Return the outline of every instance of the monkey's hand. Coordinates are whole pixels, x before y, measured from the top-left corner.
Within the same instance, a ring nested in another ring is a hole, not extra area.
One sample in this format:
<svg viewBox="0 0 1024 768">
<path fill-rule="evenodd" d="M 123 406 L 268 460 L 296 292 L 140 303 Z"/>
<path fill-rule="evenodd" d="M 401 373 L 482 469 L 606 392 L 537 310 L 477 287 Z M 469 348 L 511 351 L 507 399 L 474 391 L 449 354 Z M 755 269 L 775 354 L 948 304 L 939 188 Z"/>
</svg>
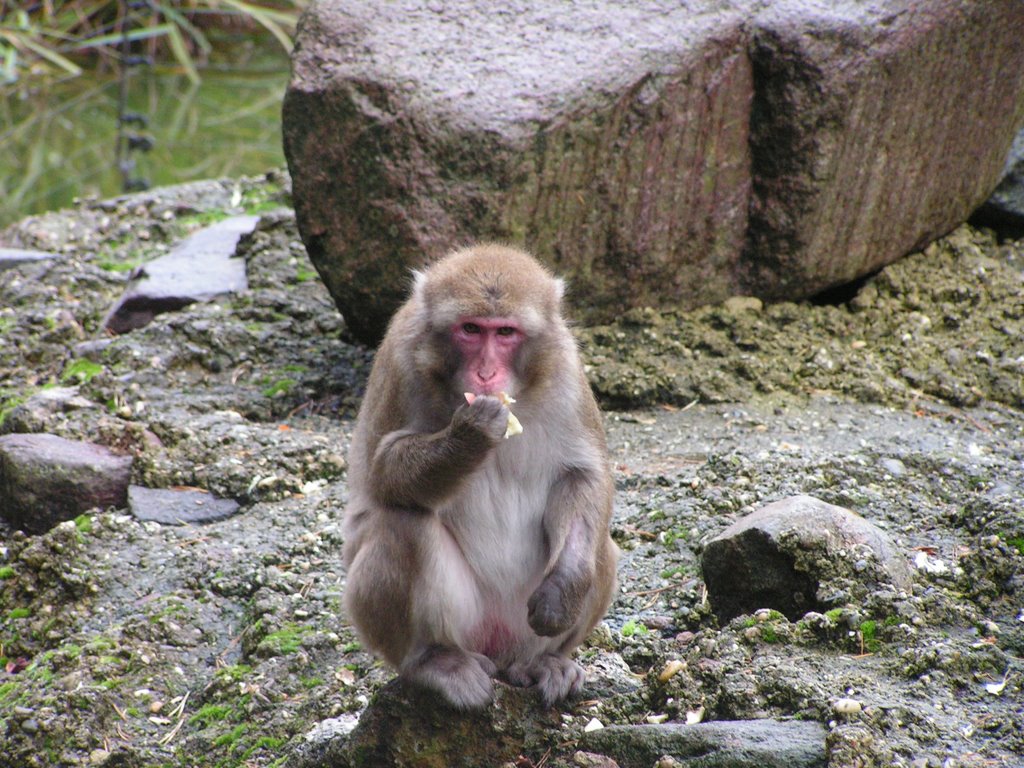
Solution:
<svg viewBox="0 0 1024 768">
<path fill-rule="evenodd" d="M 451 425 L 453 434 L 463 434 L 467 431 L 475 431 L 487 437 L 491 443 L 495 443 L 505 435 L 509 418 L 509 409 L 497 397 L 489 396 L 479 396 L 474 398 L 472 402 L 457 409 L 453 417 Z"/>
<path fill-rule="evenodd" d="M 523 433 L 523 428 L 518 418 L 509 410 L 507 425 L 503 436 L 507 439 Z M 507 393 L 503 391 L 496 395 L 497 399 L 504 405 L 510 408 L 516 401 Z M 467 403 L 472 404 L 477 397 L 474 393 L 467 392 L 463 394 Z"/>
</svg>

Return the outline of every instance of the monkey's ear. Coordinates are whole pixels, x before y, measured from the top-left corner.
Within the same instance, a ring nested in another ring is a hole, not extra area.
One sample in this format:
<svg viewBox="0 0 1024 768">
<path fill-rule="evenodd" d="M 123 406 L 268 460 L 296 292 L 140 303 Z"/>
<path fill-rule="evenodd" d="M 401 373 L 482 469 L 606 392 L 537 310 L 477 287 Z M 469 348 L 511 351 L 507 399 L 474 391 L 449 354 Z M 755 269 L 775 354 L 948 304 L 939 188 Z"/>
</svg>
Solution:
<svg viewBox="0 0 1024 768">
<path fill-rule="evenodd" d="M 411 269 L 412 282 L 411 297 L 418 300 L 422 300 L 426 282 L 426 274 L 423 270 Z"/>
<path fill-rule="evenodd" d="M 560 303 L 564 297 L 566 289 L 566 281 L 562 278 L 554 278 L 554 288 L 556 301 Z"/>
</svg>

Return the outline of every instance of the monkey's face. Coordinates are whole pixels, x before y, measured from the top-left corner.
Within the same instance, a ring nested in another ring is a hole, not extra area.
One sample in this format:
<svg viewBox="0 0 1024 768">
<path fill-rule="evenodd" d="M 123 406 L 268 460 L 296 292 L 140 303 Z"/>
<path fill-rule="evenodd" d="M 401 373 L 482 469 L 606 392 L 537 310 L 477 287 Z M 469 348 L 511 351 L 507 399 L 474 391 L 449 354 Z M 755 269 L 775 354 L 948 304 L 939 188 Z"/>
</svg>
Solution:
<svg viewBox="0 0 1024 768">
<path fill-rule="evenodd" d="M 451 329 L 451 339 L 459 361 L 457 379 L 462 391 L 480 395 L 497 395 L 500 391 L 514 395 L 517 388 L 515 368 L 516 355 L 525 340 L 525 334 L 521 325 L 513 317 L 465 316 L 459 318 Z"/>
</svg>

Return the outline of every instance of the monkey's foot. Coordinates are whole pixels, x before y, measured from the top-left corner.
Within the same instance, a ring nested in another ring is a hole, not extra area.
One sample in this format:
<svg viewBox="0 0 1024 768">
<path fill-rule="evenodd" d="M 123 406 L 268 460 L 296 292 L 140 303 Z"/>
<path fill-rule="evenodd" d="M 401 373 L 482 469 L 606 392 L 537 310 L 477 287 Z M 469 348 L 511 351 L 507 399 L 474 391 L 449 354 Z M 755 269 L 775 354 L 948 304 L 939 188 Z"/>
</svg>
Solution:
<svg viewBox="0 0 1024 768">
<path fill-rule="evenodd" d="M 416 657 L 402 665 L 401 676 L 410 681 L 439 692 L 457 709 L 479 709 L 488 705 L 494 695 L 491 677 L 498 672 L 493 662 L 486 656 L 467 652 L 457 647 L 434 645 L 427 648 Z"/>
<path fill-rule="evenodd" d="M 517 662 L 507 669 L 505 676 L 509 683 L 523 687 L 533 686 L 537 688 L 545 705 L 549 706 L 570 696 L 579 693 L 585 680 L 585 673 L 576 662 L 566 656 L 550 653 L 541 656 L 529 662 Z"/>
</svg>

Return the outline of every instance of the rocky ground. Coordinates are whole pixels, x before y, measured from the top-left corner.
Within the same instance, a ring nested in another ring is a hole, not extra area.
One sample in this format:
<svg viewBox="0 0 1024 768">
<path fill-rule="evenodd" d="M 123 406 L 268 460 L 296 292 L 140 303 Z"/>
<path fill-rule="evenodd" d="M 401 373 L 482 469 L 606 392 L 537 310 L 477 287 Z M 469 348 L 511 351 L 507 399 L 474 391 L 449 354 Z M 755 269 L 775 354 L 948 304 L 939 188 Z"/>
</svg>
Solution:
<svg viewBox="0 0 1024 768">
<path fill-rule="evenodd" d="M 585 697 L 563 706 L 541 734 L 523 742 L 521 766 L 585 764 L 575 752 L 586 725 L 790 717 L 826 727 L 828 766 L 1020 766 L 1024 756 L 1024 245 L 966 227 L 850 289 L 814 303 L 768 305 L 746 298 L 687 313 L 630 312 L 614 325 L 577 328 L 593 385 L 604 406 L 619 492 L 613 533 L 622 549 L 620 596 L 579 657 L 590 675 Z M 205 526 L 162 526 L 114 509 L 88 514 L 36 537 L 0 528 L 0 766 L 277 766 L 291 763 L 323 721 L 350 723 L 392 674 L 363 650 L 341 615 L 341 517 L 346 495 L 344 455 L 372 353 L 353 343 L 305 254 L 287 204 L 287 179 L 275 173 L 264 179 L 189 185 L 28 219 L 0 234 L 0 244 L 52 251 L 60 258 L 0 271 L 0 432 L 45 432 L 97 442 L 134 456 L 133 482 L 150 487 L 196 487 L 243 502 L 239 514 Z M 832 610 L 793 622 L 767 611 L 719 625 L 702 590 L 699 559 L 705 540 L 761 505 L 799 492 L 854 510 L 889 533 L 915 567 L 913 593 L 878 592 L 856 602 L 832 595 Z M 255 234 L 243 242 L 249 290 L 159 316 L 147 327 L 113 338 L 101 331 L 102 318 L 124 290 L 129 268 L 162 253 L 190 231 L 241 209 L 264 216 Z"/>
</svg>

